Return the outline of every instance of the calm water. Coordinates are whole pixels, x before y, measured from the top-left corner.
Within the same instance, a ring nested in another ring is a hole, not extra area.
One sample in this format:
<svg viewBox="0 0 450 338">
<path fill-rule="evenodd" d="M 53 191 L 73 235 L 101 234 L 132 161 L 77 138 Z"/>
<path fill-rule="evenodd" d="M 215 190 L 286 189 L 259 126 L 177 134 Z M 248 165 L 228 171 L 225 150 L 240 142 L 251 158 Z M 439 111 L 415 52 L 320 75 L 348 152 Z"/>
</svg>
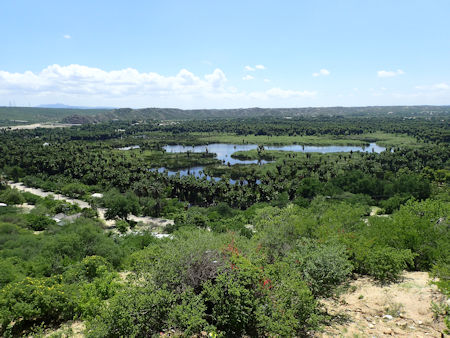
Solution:
<svg viewBox="0 0 450 338">
<path fill-rule="evenodd" d="M 259 162 L 256 160 L 241 160 L 235 159 L 230 156 L 237 151 L 246 151 L 256 149 L 259 147 L 255 144 L 244 145 L 216 143 L 216 144 L 193 146 L 172 145 L 168 145 L 164 147 L 165 151 L 171 153 L 183 153 L 187 152 L 198 153 L 202 153 L 207 152 L 216 154 L 216 158 L 226 164 L 230 163 L 230 165 L 239 164 L 255 164 Z M 267 163 L 267 161 L 259 161 L 263 164 Z"/>
<path fill-rule="evenodd" d="M 170 176 L 178 175 L 181 177 L 187 176 L 191 175 L 197 178 L 201 178 L 205 177 L 209 181 L 213 180 L 217 182 L 221 180 L 221 177 L 214 177 L 206 175 L 205 175 L 203 171 L 204 167 L 194 167 L 186 169 L 180 169 L 177 171 L 167 169 L 164 167 L 160 167 L 162 168 L 154 168 L 149 170 L 152 171 L 156 171 L 160 173 L 164 173 L 165 172 Z M 239 181 L 238 180 L 234 180 L 230 178 L 229 180 L 230 184 L 234 184 Z M 256 180 L 256 184 L 260 184 L 261 182 L 260 180 Z M 243 181 L 244 185 L 245 185 L 249 183 L 245 180 Z"/>
<path fill-rule="evenodd" d="M 247 151 L 257 149 L 258 145 L 254 144 L 242 145 L 238 144 L 234 144 L 214 143 L 214 144 L 195 146 L 171 145 L 164 146 L 165 151 L 171 153 L 186 153 L 184 152 L 202 153 L 207 152 L 216 154 L 216 158 L 224 163 L 232 165 L 237 164 L 254 164 L 259 162 L 256 160 L 241 160 L 232 158 L 232 154 L 239 151 Z M 386 149 L 372 142 L 369 146 L 316 146 L 296 145 L 274 146 L 263 146 L 267 150 L 273 150 L 297 152 L 310 152 L 326 153 L 358 151 L 362 151 L 380 153 Z M 261 161 L 261 165 L 267 163 L 267 161 Z"/>
<path fill-rule="evenodd" d="M 202 153 L 207 152 L 216 154 L 216 158 L 226 164 L 234 165 L 235 164 L 264 164 L 270 162 L 263 160 L 241 160 L 232 158 L 232 154 L 239 151 L 245 151 L 257 149 L 259 145 L 253 144 L 244 145 L 240 144 L 234 144 L 214 143 L 214 144 L 195 146 L 171 145 L 166 145 L 164 148 L 167 153 L 183 153 L 187 152 L 198 153 Z M 307 152 L 326 153 L 360 151 L 380 153 L 386 149 L 373 143 L 367 146 L 316 146 L 296 145 L 274 146 L 263 146 L 267 150 L 273 150 L 297 152 Z M 178 174 L 182 177 L 192 175 L 198 178 L 204 177 L 208 180 L 220 181 L 220 177 L 215 177 L 205 176 L 203 170 L 203 166 L 182 169 L 175 171 L 166 169 L 165 167 L 150 169 L 153 171 L 157 171 L 161 173 L 166 172 L 170 177 Z M 235 184 L 235 180 L 230 179 L 230 183 Z"/>
<path fill-rule="evenodd" d="M 132 145 L 134 146 L 129 146 L 118 148 L 116 149 L 126 151 L 136 149 L 140 149 L 140 146 L 138 145 Z"/>
</svg>

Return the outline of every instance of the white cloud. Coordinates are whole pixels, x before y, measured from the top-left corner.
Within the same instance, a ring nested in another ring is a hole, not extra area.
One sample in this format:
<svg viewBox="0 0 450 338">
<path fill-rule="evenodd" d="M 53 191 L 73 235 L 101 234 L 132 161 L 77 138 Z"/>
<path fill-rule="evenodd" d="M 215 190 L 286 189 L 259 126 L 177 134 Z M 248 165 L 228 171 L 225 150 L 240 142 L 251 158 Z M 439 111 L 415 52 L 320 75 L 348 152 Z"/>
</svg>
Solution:
<svg viewBox="0 0 450 338">
<path fill-rule="evenodd" d="M 395 71 L 388 71 L 382 70 L 377 72 L 378 77 L 383 78 L 394 77 L 399 75 L 403 75 L 404 73 L 404 71 L 400 69 L 399 69 Z"/>
<path fill-rule="evenodd" d="M 70 104 L 125 106 L 163 106 L 193 107 L 207 105 L 213 107 L 224 106 L 253 106 L 258 105 L 259 100 L 266 100 L 266 105 L 286 105 L 299 104 L 298 99 L 307 99 L 315 96 L 317 92 L 274 88 L 263 91 L 255 91 L 245 92 L 228 85 L 227 77 L 221 69 L 216 69 L 211 73 L 203 76 L 199 76 L 185 69 L 180 70 L 176 75 L 167 76 L 152 72 L 144 73 L 132 68 L 107 71 L 97 68 L 74 64 L 66 66 L 56 64 L 48 66 L 39 72 L 26 71 L 21 73 L 14 73 L 0 70 L 0 101 L 8 102 L 11 98 L 18 96 L 35 104 L 63 101 Z M 243 79 L 252 80 L 253 76 L 247 75 Z"/>
<path fill-rule="evenodd" d="M 120 70 L 106 71 L 100 69 L 74 64 L 67 66 L 61 66 L 56 64 L 47 67 L 38 73 L 27 71 L 23 73 L 11 73 L 0 70 L 0 91 L 19 92 L 24 94 L 43 93 L 56 93 L 112 96 L 125 95 L 154 94 L 163 95 L 172 94 L 177 95 L 201 92 L 212 92 L 222 90 L 224 85 L 227 80 L 225 74 L 219 69 L 214 70 L 213 73 L 205 75 L 204 80 L 185 69 L 180 70 L 175 76 L 165 76 L 155 73 L 141 73 L 132 68 L 128 68 Z"/>
<path fill-rule="evenodd" d="M 316 72 L 312 74 L 315 77 L 322 76 L 326 76 L 330 75 L 330 71 L 329 71 L 326 69 L 322 69 L 318 72 Z"/>
<path fill-rule="evenodd" d="M 247 71 L 264 70 L 267 68 L 264 65 L 260 64 L 254 66 L 253 67 L 248 65 L 243 68 Z"/>
<path fill-rule="evenodd" d="M 446 83 L 440 83 L 432 85 L 416 86 L 415 88 L 420 90 L 435 91 L 443 91 L 450 90 L 450 85 Z"/>
<path fill-rule="evenodd" d="M 62 36 L 66 39 L 71 39 L 71 35 L 67 34 L 66 34 Z"/>
<path fill-rule="evenodd" d="M 246 75 L 241 79 L 246 81 L 249 80 L 253 80 L 254 78 L 254 77 L 250 75 Z"/>
</svg>

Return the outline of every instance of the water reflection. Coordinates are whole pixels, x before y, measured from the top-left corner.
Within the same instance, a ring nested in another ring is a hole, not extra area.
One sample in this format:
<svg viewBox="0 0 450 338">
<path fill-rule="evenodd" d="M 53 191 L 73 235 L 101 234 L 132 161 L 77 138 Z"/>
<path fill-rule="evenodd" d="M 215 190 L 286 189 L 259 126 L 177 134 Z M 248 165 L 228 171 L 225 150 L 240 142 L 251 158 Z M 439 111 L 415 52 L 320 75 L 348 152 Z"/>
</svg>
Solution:
<svg viewBox="0 0 450 338">
<path fill-rule="evenodd" d="M 164 147 L 165 151 L 171 153 L 185 153 L 189 152 L 194 153 L 216 153 L 216 158 L 226 164 L 234 165 L 235 164 L 255 164 L 259 163 L 264 164 L 269 163 L 264 160 L 259 161 L 257 160 L 243 160 L 235 159 L 230 156 L 237 151 L 247 151 L 257 149 L 258 146 L 255 144 L 243 145 L 234 144 L 214 143 L 216 144 L 194 146 L 172 145 L 168 145 Z"/>
<path fill-rule="evenodd" d="M 236 144 L 214 143 L 214 144 L 194 146 L 172 145 L 168 145 L 164 146 L 164 150 L 169 153 L 185 153 L 189 152 L 196 153 L 215 153 L 218 160 L 225 164 L 235 165 L 236 164 L 265 164 L 271 162 L 264 160 L 241 160 L 233 158 L 232 155 L 239 151 L 247 151 L 257 149 L 259 145 L 253 144 Z M 322 153 L 349 152 L 358 152 L 356 151 L 379 153 L 387 149 L 371 142 L 368 146 L 342 146 L 338 145 L 332 146 L 319 146 L 297 145 L 269 146 L 264 146 L 264 149 L 270 150 L 311 153 L 311 152 Z M 149 170 L 161 173 L 165 172 L 170 176 L 179 175 L 182 177 L 191 175 L 197 178 L 205 178 L 208 180 L 220 181 L 221 177 L 212 177 L 204 174 L 204 166 L 195 167 L 177 170 L 169 170 L 164 167 L 151 169 Z M 240 181 L 231 179 L 229 181 L 232 185 Z M 248 181 L 243 181 L 243 184 L 248 184 Z M 257 184 L 260 183 L 258 179 Z"/>
<path fill-rule="evenodd" d="M 237 164 L 254 164 L 259 162 L 256 160 L 240 160 L 231 157 L 235 152 L 242 151 L 247 151 L 257 149 L 259 145 L 253 144 L 248 144 L 244 145 L 238 144 L 234 144 L 214 143 L 214 144 L 194 146 L 172 145 L 168 145 L 164 146 L 165 151 L 171 153 L 184 153 L 188 152 L 197 153 L 215 153 L 218 160 L 232 165 Z M 385 150 L 386 148 L 379 146 L 375 143 L 371 143 L 367 146 L 342 146 L 338 145 L 330 146 L 319 146 L 297 145 L 269 146 L 264 146 L 264 149 L 269 150 L 300 152 L 332 153 L 337 152 L 351 152 L 362 151 L 379 153 Z M 261 161 L 262 165 L 268 162 L 266 161 Z"/>
</svg>

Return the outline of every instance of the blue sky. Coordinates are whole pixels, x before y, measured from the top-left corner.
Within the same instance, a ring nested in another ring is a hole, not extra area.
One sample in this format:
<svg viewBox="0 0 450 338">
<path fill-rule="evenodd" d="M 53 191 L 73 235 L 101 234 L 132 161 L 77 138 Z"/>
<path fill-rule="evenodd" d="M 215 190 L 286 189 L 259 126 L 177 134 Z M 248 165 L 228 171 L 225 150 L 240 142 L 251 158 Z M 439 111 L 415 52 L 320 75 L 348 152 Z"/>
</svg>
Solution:
<svg viewBox="0 0 450 338">
<path fill-rule="evenodd" d="M 0 105 L 25 106 L 59 102 L 72 105 L 131 107 L 168 107 L 193 108 L 344 106 L 430 104 L 450 104 L 450 1 L 379 0 L 375 1 L 299 1 L 170 1 L 87 1 L 5 0 L 0 2 Z"/>
</svg>

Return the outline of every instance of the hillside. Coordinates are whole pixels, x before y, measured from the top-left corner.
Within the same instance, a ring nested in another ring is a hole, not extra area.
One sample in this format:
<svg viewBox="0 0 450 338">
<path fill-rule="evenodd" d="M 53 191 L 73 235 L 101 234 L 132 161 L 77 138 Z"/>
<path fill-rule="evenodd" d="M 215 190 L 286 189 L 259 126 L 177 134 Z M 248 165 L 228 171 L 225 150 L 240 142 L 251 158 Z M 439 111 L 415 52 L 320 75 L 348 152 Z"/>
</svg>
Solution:
<svg viewBox="0 0 450 338">
<path fill-rule="evenodd" d="M 0 107 L 0 125 L 9 125 L 21 123 L 51 122 L 78 123 L 107 122 L 113 120 L 146 120 L 150 119 L 161 120 L 180 120 L 214 118 L 237 118 L 260 117 L 288 117 L 329 115 L 330 116 L 384 116 L 388 115 L 409 117 L 420 116 L 438 116 L 447 115 L 450 111 L 450 106 L 371 106 L 367 107 L 331 107 L 287 108 L 263 108 L 221 109 L 203 109 L 185 110 L 174 108 L 153 108 L 133 109 L 129 108 L 111 109 L 38 108 L 22 107 Z"/>
</svg>

